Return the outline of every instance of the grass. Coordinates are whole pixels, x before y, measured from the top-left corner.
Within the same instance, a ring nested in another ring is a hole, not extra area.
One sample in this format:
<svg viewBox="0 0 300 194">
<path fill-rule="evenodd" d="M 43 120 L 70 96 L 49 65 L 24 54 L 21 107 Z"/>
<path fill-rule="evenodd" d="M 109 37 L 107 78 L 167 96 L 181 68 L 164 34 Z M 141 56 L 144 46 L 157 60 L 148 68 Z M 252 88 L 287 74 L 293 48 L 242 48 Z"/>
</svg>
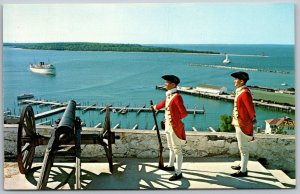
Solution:
<svg viewBox="0 0 300 194">
<path fill-rule="evenodd" d="M 266 101 L 270 101 L 280 103 L 287 103 L 293 105 L 295 105 L 295 95 L 287 94 L 278 93 L 265 91 L 254 89 L 252 87 L 251 92 L 252 94 L 254 99 L 256 100 L 260 99 Z"/>
</svg>

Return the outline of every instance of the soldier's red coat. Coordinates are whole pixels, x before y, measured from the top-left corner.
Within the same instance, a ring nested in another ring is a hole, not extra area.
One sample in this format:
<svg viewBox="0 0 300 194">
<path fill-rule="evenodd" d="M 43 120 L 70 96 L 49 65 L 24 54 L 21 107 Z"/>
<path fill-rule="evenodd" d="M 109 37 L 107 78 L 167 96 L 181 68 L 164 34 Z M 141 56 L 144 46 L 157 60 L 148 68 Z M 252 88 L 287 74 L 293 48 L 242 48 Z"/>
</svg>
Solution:
<svg viewBox="0 0 300 194">
<path fill-rule="evenodd" d="M 246 135 L 252 136 L 253 134 L 253 126 L 255 123 L 255 111 L 252 96 L 248 88 L 244 88 L 242 93 L 238 96 L 237 101 L 238 118 L 238 122 L 241 129 Z"/>
<path fill-rule="evenodd" d="M 184 128 L 184 123 L 180 120 L 187 116 L 187 112 L 183 102 L 183 100 L 180 94 L 178 92 L 169 103 L 171 117 L 172 121 L 171 120 L 172 127 L 174 131 L 178 138 L 183 139 L 181 140 L 186 140 L 186 136 Z M 158 104 L 157 104 L 155 108 L 158 110 L 164 108 L 165 108 L 166 99 L 163 100 L 163 101 Z"/>
</svg>

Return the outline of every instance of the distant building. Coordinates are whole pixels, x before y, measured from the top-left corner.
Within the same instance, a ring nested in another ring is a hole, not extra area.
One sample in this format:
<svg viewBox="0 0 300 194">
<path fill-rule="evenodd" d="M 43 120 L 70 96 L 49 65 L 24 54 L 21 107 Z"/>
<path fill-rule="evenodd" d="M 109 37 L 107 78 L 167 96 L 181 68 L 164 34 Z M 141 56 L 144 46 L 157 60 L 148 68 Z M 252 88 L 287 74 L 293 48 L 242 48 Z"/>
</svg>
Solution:
<svg viewBox="0 0 300 194">
<path fill-rule="evenodd" d="M 265 120 L 266 123 L 265 134 L 281 134 L 294 135 L 295 133 L 295 121 L 292 119 L 286 116 L 284 117 L 271 119 Z"/>
<path fill-rule="evenodd" d="M 227 92 L 227 88 L 222 86 L 218 86 L 205 84 L 200 84 L 200 85 L 196 87 L 196 90 L 203 93 L 221 94 L 223 94 Z"/>
<path fill-rule="evenodd" d="M 283 90 L 279 90 L 274 92 L 277 93 L 288 94 L 295 95 L 295 91 Z"/>
</svg>

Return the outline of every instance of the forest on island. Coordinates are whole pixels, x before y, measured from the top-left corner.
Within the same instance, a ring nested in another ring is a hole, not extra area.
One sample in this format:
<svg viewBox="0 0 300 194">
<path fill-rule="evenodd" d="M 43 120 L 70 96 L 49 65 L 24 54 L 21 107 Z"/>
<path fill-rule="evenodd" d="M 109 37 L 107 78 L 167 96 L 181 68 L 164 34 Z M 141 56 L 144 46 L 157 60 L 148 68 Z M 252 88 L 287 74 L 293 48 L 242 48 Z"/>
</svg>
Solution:
<svg viewBox="0 0 300 194">
<path fill-rule="evenodd" d="M 64 51 L 62 50 L 71 51 L 106 51 L 129 52 L 167 52 L 188 53 L 211 54 L 220 54 L 219 52 L 205 51 L 200 51 L 180 49 L 164 47 L 151 46 L 136 44 L 126 44 L 104 43 L 99 43 L 79 42 L 60 42 L 56 43 L 5 43 L 2 45 L 9 47 L 20 48 L 25 49 L 48 50 L 59 50 Z"/>
</svg>

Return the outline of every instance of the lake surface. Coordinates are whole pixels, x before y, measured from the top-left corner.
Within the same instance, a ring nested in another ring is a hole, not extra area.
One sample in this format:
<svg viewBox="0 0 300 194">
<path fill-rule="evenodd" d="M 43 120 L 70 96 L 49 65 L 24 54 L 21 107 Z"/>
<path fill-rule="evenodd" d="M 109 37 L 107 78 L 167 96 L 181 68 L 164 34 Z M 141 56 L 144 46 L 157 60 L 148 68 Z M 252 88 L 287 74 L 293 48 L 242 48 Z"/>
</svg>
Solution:
<svg viewBox="0 0 300 194">
<path fill-rule="evenodd" d="M 99 105 L 113 104 L 115 106 L 122 106 L 129 105 L 133 107 L 149 106 L 150 99 L 157 103 L 165 98 L 165 91 L 156 90 L 154 86 L 165 84 L 161 76 L 167 74 L 174 74 L 181 78 L 180 86 L 190 86 L 194 87 L 200 84 L 209 84 L 227 87 L 227 92 L 232 92 L 234 89 L 233 78 L 229 75 L 237 70 L 229 69 L 220 69 L 204 67 L 189 66 L 193 64 L 221 65 L 225 56 L 193 54 L 169 53 L 121 52 L 102 52 L 68 51 L 31 50 L 3 47 L 3 53 L 4 64 L 3 69 L 4 104 L 4 110 L 10 109 L 16 115 L 20 114 L 22 106 L 17 104 L 16 96 L 23 93 L 33 93 L 35 98 L 53 100 L 64 102 L 72 99 L 83 105 L 91 105 L 95 103 Z M 250 78 L 248 85 L 256 85 L 276 88 L 295 87 L 295 75 L 294 46 L 290 45 L 155 45 L 177 48 L 205 51 L 211 51 L 232 54 L 257 55 L 263 54 L 270 57 L 240 56 L 229 56 L 231 61 L 230 66 L 286 71 L 291 73 L 286 74 L 267 72 L 248 71 Z M 192 130 L 192 127 L 205 131 L 210 126 L 218 128 L 221 113 L 231 115 L 233 103 L 220 101 L 182 94 L 185 104 L 187 108 L 204 108 L 206 112 L 201 115 L 189 115 L 184 119 L 186 130 Z M 133 112 L 125 115 L 120 115 L 116 113 L 111 113 L 112 126 L 120 122 L 122 128 L 132 128 L 137 122 L 140 129 L 151 129 L 154 124 L 152 113 L 142 113 L 138 116 Z M 265 119 L 287 116 L 295 119 L 295 114 L 269 110 L 261 107 L 256 107 L 258 121 L 257 126 L 265 127 Z M 29 63 L 36 63 L 41 61 L 48 62 L 56 67 L 57 76 L 50 76 L 33 73 L 29 71 Z M 77 115 L 89 126 L 93 126 L 100 122 L 104 123 L 104 115 L 96 111 L 89 111 L 85 114 L 77 110 Z M 34 112 L 41 112 L 51 108 L 34 106 Z M 54 120 L 63 114 L 57 114 L 46 119 Z M 158 121 L 163 119 L 163 113 L 158 113 Z M 284 81 L 289 86 L 281 86 Z"/>
</svg>

